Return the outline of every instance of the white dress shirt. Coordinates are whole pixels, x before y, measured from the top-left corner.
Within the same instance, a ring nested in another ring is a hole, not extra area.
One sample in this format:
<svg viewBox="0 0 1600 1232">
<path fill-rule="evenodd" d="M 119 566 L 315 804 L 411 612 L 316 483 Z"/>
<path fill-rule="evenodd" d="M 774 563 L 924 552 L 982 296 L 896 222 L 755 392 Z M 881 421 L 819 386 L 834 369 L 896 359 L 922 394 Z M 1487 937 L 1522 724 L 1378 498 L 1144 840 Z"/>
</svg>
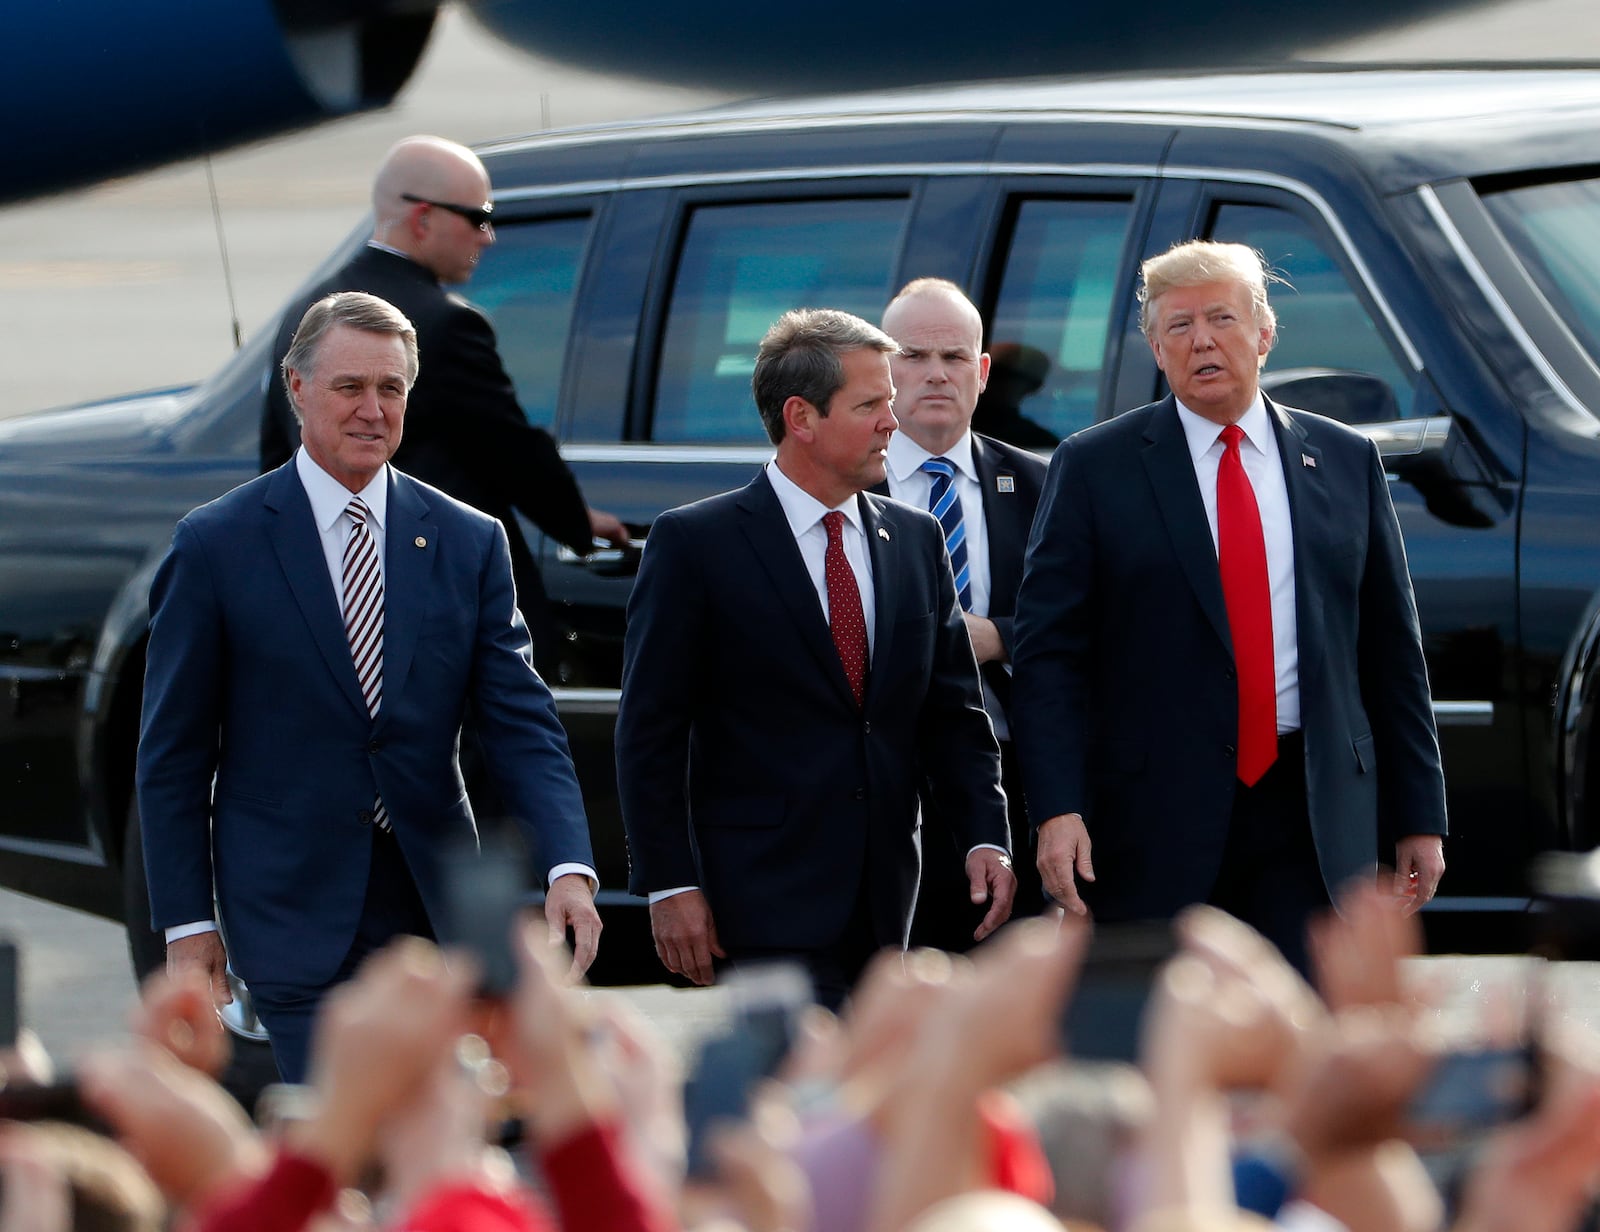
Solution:
<svg viewBox="0 0 1600 1232">
<path fill-rule="evenodd" d="M 1287 490 L 1277 438 L 1260 392 L 1237 424 L 1246 436 L 1240 443 L 1241 459 L 1255 497 L 1263 528 L 1271 597 L 1276 684 L 1277 725 L 1280 735 L 1297 729 L 1301 726 L 1298 686 L 1298 653 L 1293 529 Z M 1214 549 L 1218 542 L 1216 489 L 1219 466 L 1226 447 L 1221 438 L 1223 427 L 1181 405 L 1177 405 L 1205 509 Z"/>
<path fill-rule="evenodd" d="M 972 615 L 988 618 L 991 595 L 989 552 L 981 483 L 973 457 L 970 430 L 946 453 L 935 456 L 901 430 L 890 438 L 887 455 L 888 481 L 891 497 L 927 511 L 934 476 L 919 469 L 926 460 L 939 455 L 951 463 L 955 471 L 953 486 L 961 507 L 966 536 L 971 611 Z M 984 705 L 998 740 L 1009 740 L 1009 728 L 1004 712 L 988 682 L 981 678 Z M 1010 664 L 1001 664 L 1009 672 Z"/>
<path fill-rule="evenodd" d="M 344 603 L 344 582 L 343 559 L 346 544 L 354 528 L 354 522 L 345 515 L 350 501 L 358 496 L 369 509 L 368 526 L 378 555 L 380 574 L 386 577 L 385 534 L 389 469 L 386 464 L 360 492 L 354 493 L 320 467 L 301 446 L 293 456 L 297 474 L 306 493 L 318 532 L 334 594 L 342 612 Z M 170 927 L 165 932 L 167 942 L 217 929 L 214 919 Z M 549 882 L 566 873 L 581 873 L 598 889 L 597 873 L 585 865 L 570 863 L 556 866 L 549 874 Z"/>
</svg>

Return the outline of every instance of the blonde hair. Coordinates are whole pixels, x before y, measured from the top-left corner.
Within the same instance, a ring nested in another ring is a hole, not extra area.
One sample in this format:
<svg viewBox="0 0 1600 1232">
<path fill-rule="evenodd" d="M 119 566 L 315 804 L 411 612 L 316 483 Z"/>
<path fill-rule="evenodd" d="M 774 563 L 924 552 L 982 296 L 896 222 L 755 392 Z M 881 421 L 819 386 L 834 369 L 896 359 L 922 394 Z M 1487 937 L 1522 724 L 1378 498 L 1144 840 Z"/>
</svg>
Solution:
<svg viewBox="0 0 1600 1232">
<path fill-rule="evenodd" d="M 1260 252 L 1243 244 L 1200 240 L 1192 240 L 1175 245 L 1164 253 L 1146 260 L 1141 267 L 1141 280 L 1137 295 L 1140 306 L 1140 329 L 1148 338 L 1151 327 L 1151 305 L 1169 290 L 1215 282 L 1236 283 L 1249 290 L 1256 325 L 1266 327 L 1275 339 L 1276 318 L 1267 298 L 1268 283 L 1284 283 L 1284 278 L 1271 272 Z"/>
</svg>

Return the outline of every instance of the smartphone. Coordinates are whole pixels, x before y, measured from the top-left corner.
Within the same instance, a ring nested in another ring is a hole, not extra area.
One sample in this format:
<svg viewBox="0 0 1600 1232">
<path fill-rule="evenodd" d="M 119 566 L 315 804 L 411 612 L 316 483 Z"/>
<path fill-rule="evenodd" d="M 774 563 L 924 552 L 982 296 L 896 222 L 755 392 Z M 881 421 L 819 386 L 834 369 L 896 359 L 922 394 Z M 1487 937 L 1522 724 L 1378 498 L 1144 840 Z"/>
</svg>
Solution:
<svg viewBox="0 0 1600 1232">
<path fill-rule="evenodd" d="M 0 1049 L 11 1049 L 15 1047 L 21 1026 L 19 950 L 15 942 L 0 940 Z"/>
<path fill-rule="evenodd" d="M 470 845 L 450 852 L 444 859 L 446 898 L 444 919 L 439 922 L 439 940 L 443 945 L 461 947 L 474 955 L 480 966 L 479 995 L 498 998 L 508 995 L 517 984 L 518 968 L 512 945 L 513 928 L 519 912 L 531 897 L 521 854 L 508 843 L 492 842 L 479 849 Z"/>
<path fill-rule="evenodd" d="M 1538 1101 L 1538 1048 L 1527 1044 L 1503 1047 L 1482 1046 L 1444 1052 L 1436 1060 L 1424 1084 L 1409 1101 L 1404 1116 L 1404 1135 L 1419 1151 L 1442 1152 L 1470 1143 L 1485 1132 L 1527 1115 Z"/>
<path fill-rule="evenodd" d="M 715 1171 L 707 1150 L 711 1131 L 718 1122 L 745 1118 L 750 1094 L 755 1085 L 775 1072 L 795 1042 L 802 1013 L 815 998 L 809 975 L 798 962 L 743 965 L 722 981 L 729 991 L 732 1012 L 729 1025 L 704 1040 L 684 1091 L 685 1117 L 688 1129 L 688 1170 L 691 1177 L 709 1177 Z"/>
<path fill-rule="evenodd" d="M 42 1085 L 14 1084 L 0 1088 L 0 1120 L 27 1121 L 56 1121 L 78 1125 L 103 1133 L 111 1133 L 109 1126 L 83 1102 L 75 1081 L 68 1075 L 50 1084 Z"/>
<path fill-rule="evenodd" d="M 1176 950 L 1170 925 L 1165 922 L 1096 925 L 1076 986 L 1064 1010 L 1061 1022 L 1063 1052 L 1072 1058 L 1137 1063 L 1141 1024 L 1155 975 Z"/>
</svg>

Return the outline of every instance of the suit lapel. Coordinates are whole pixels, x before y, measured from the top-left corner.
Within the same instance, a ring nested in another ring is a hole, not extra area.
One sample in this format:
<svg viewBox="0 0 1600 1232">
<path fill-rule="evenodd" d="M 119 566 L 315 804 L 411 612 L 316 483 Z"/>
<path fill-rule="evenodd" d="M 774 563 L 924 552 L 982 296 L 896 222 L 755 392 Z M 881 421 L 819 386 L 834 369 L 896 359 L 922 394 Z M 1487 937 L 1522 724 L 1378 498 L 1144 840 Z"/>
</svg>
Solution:
<svg viewBox="0 0 1600 1232">
<path fill-rule="evenodd" d="M 427 608 L 428 582 L 437 556 L 436 527 L 431 521 L 429 507 L 416 485 L 390 468 L 388 503 L 388 524 L 385 535 L 384 698 L 398 696 L 405 684 L 413 659 L 422 618 Z M 381 729 L 393 709 L 386 703 L 379 708 L 377 724 Z"/>
<path fill-rule="evenodd" d="M 874 635 L 867 682 L 867 697 L 870 702 L 875 689 L 875 682 L 887 674 L 871 670 L 874 665 L 888 662 L 893 649 L 893 633 L 897 620 L 898 581 L 900 576 L 901 548 L 874 503 L 863 494 L 857 494 L 858 507 L 862 515 L 873 573 L 874 615 Z"/>
<path fill-rule="evenodd" d="M 1182 568 L 1201 607 L 1223 644 L 1231 650 L 1232 644 L 1217 558 L 1187 441 L 1173 399 L 1169 396 L 1152 414 L 1144 432 L 1145 444 L 1142 457 L 1158 508 Z"/>
<path fill-rule="evenodd" d="M 790 614 L 801 641 L 842 696 L 853 708 L 854 700 L 820 602 L 785 513 L 763 470 L 744 490 L 737 503 L 742 514 L 741 529 L 781 603 Z"/>
<path fill-rule="evenodd" d="M 1026 544 L 1031 525 L 1031 515 L 1026 513 L 1023 502 L 1016 496 L 1015 471 L 974 432 L 971 437 L 973 458 L 979 481 L 988 549 L 990 616 L 1012 616 L 1010 597 L 1016 593 L 1020 582 L 1022 553 L 1017 549 Z M 1013 482 L 1002 492 L 1001 478 L 1008 478 Z"/>
<path fill-rule="evenodd" d="M 1330 497 L 1323 477 L 1322 453 L 1309 439 L 1304 427 L 1268 398 L 1265 403 L 1276 434 L 1286 486 L 1293 534 L 1299 676 L 1302 695 L 1308 690 L 1314 691 L 1323 666 L 1323 656 L 1318 650 L 1324 645 L 1322 603 L 1324 591 L 1319 572 L 1319 562 L 1324 559 L 1333 523 Z"/>
<path fill-rule="evenodd" d="M 355 670 L 337 595 L 334 591 L 320 537 L 309 502 L 292 460 L 277 471 L 263 502 L 271 514 L 268 531 L 279 565 L 311 634 L 312 640 L 352 705 L 364 716 L 369 712 Z"/>
</svg>

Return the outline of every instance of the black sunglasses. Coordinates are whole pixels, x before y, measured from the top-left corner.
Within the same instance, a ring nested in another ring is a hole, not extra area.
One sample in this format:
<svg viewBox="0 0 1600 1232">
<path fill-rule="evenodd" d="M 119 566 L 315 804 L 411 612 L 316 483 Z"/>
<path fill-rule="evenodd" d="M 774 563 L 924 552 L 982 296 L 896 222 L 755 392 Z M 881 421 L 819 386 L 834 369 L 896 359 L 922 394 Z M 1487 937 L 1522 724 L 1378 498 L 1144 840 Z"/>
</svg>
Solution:
<svg viewBox="0 0 1600 1232">
<path fill-rule="evenodd" d="M 470 207 L 448 202 L 431 200 L 407 193 L 401 193 L 401 199 L 406 202 L 422 204 L 450 212 L 464 219 L 476 229 L 483 230 L 488 228 L 492 221 L 493 203 L 478 207 Z"/>
</svg>

